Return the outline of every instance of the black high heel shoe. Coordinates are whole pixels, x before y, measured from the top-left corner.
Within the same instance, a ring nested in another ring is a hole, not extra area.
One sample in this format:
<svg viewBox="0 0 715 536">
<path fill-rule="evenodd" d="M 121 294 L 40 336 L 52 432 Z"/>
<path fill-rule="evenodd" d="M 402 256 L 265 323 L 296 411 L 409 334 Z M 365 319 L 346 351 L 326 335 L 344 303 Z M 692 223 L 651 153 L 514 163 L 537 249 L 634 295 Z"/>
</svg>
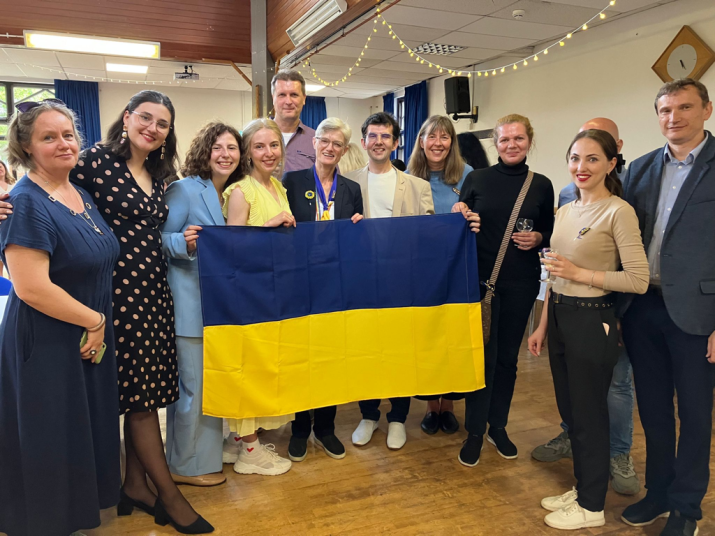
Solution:
<svg viewBox="0 0 715 536">
<path fill-rule="evenodd" d="M 117 506 L 117 516 L 126 516 L 131 515 L 135 507 L 140 509 L 152 516 L 155 516 L 155 507 L 152 507 L 141 501 L 135 500 L 127 495 L 122 488 L 120 491 L 120 500 Z"/>
<path fill-rule="evenodd" d="M 188 526 L 183 526 L 176 523 L 166 511 L 165 507 L 161 501 L 158 498 L 155 507 L 155 524 L 162 526 L 170 524 L 180 533 L 185 534 L 204 534 L 213 532 L 216 529 L 209 523 L 201 516 L 199 515 L 198 519 Z"/>
</svg>

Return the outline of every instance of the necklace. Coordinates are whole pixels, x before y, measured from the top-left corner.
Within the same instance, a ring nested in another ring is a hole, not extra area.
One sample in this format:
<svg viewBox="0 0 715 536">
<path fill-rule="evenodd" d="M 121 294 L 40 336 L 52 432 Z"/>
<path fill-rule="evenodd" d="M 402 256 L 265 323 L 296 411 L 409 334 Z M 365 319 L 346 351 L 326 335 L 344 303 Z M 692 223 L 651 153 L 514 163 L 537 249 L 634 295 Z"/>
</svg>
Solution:
<svg viewBox="0 0 715 536">
<path fill-rule="evenodd" d="M 91 209 L 91 205 L 86 201 L 83 205 L 83 209 L 81 221 L 85 222 L 88 225 L 95 231 L 101 235 L 105 234 L 101 230 L 95 223 L 87 211 Z M 70 207 L 66 199 L 61 192 L 57 192 L 72 216 L 76 216 L 79 214 Z M 56 191 L 58 187 L 56 185 L 48 195 L 48 197 L 54 204 L 57 200 L 53 195 Z M 83 201 L 82 196 L 74 186 L 73 190 L 75 194 L 79 199 L 81 204 Z M 52 183 L 44 179 L 43 180 L 47 186 L 52 187 Z"/>
</svg>

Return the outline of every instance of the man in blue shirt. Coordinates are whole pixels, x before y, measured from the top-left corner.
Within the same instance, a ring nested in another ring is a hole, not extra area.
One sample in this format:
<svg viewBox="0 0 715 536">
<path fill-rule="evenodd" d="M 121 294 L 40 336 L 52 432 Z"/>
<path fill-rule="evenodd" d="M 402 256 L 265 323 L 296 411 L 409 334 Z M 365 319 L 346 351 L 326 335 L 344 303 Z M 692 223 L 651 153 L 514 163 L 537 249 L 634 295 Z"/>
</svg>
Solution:
<svg viewBox="0 0 715 536">
<path fill-rule="evenodd" d="M 617 365 L 614 369 L 613 376 L 608 395 L 608 402 L 610 422 L 610 469 L 612 487 L 616 492 L 626 495 L 636 495 L 640 490 L 640 483 L 630 454 L 633 436 L 633 417 L 634 397 L 631 366 L 626 349 L 622 348 Z M 564 431 L 546 444 L 536 447 L 532 452 L 532 457 L 539 461 L 549 462 L 572 456 L 567 424 L 561 422 Z M 616 141 L 619 155 L 623 146 L 623 141 L 619 136 L 619 131 L 615 122 L 606 118 L 594 118 L 584 124 L 579 131 L 594 129 L 607 131 Z M 558 201 L 558 208 L 577 199 L 577 186 L 572 182 L 561 190 Z"/>
<path fill-rule="evenodd" d="M 640 526 L 651 524 L 659 517 L 669 517 L 661 536 L 693 536 L 698 533 L 697 520 L 702 518 L 701 503 L 708 489 L 713 407 L 713 365 L 715 361 L 715 194 L 715 138 L 703 128 L 713 109 L 706 86 L 692 78 L 667 82 L 658 93 L 655 104 L 661 130 L 668 144 L 632 162 L 624 181 L 624 197 L 636 210 L 650 269 L 650 290 L 642 296 L 624 295 L 620 301 L 624 339 L 631 358 L 641 420 L 646 438 L 646 497 L 625 509 L 621 518 L 629 525 Z M 680 434 L 676 434 L 674 393 L 677 393 Z"/>
</svg>

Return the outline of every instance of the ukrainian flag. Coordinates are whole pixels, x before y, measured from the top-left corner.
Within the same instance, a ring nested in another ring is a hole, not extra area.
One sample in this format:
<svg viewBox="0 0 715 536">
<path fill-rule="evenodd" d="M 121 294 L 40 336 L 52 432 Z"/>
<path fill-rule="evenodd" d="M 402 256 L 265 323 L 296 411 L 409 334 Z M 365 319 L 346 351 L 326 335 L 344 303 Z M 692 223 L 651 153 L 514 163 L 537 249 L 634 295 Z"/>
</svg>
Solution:
<svg viewBox="0 0 715 536">
<path fill-rule="evenodd" d="M 284 415 L 308 409 L 368 399 L 474 391 L 484 387 L 484 363 L 476 241 L 460 213 L 447 215 L 370 219 L 354 224 L 349 220 L 301 223 L 295 228 L 205 227 L 200 235 L 198 255 L 204 325 L 204 391 L 203 408 L 204 414 L 235 419 Z"/>
</svg>

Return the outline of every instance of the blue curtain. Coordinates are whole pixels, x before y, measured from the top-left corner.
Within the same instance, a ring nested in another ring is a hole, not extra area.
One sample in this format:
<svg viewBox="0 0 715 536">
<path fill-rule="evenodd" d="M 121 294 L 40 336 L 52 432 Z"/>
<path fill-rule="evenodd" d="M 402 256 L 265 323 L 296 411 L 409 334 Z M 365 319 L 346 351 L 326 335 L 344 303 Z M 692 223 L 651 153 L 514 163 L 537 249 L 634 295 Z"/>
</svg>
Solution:
<svg viewBox="0 0 715 536">
<path fill-rule="evenodd" d="M 321 122 L 327 118 L 327 114 L 325 102 L 325 97 L 318 97 L 308 96 L 300 117 L 301 121 L 310 128 L 316 129 Z"/>
<path fill-rule="evenodd" d="M 388 113 L 395 115 L 394 98 L 394 93 L 389 93 L 383 96 L 383 110 Z M 397 159 L 397 151 L 391 152 L 391 160 Z"/>
<path fill-rule="evenodd" d="M 84 140 L 83 148 L 90 147 L 101 140 L 101 132 L 99 106 L 98 83 L 94 82 L 85 82 L 69 80 L 55 80 L 55 96 L 62 101 L 78 115 L 78 128 Z"/>
<path fill-rule="evenodd" d="M 421 126 L 428 117 L 428 105 L 427 84 L 425 80 L 420 83 L 407 87 L 405 91 L 404 112 L 405 147 L 404 146 L 405 159 L 405 163 L 408 163 Z"/>
</svg>

